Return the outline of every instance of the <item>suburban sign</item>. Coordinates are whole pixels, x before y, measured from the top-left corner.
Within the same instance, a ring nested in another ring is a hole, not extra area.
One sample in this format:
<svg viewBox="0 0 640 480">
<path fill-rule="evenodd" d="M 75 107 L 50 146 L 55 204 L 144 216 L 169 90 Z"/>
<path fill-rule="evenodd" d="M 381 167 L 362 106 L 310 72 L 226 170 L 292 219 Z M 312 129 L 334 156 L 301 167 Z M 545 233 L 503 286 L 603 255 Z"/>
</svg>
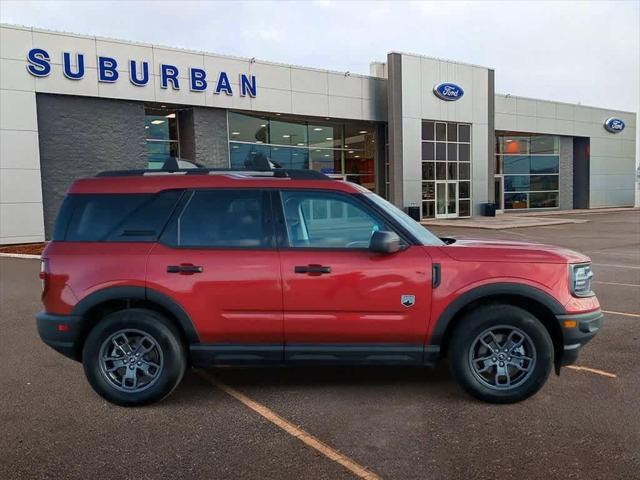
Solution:
<svg viewBox="0 0 640 480">
<path fill-rule="evenodd" d="M 610 117 L 605 121 L 604 126 L 606 130 L 612 133 L 619 133 L 623 131 L 625 127 L 625 124 L 623 120 L 614 117 Z"/>
<path fill-rule="evenodd" d="M 221 70 L 213 80 L 207 77 L 207 72 L 200 68 L 189 68 L 187 78 L 179 78 L 180 73 L 178 67 L 168 64 L 159 64 L 158 69 L 160 88 L 178 90 L 187 83 L 190 90 L 196 92 L 203 92 L 207 90 L 210 84 L 214 94 L 234 95 L 232 83 L 227 73 Z M 30 74 L 37 77 L 46 77 L 52 72 L 51 58 L 46 50 L 38 48 L 32 48 L 27 55 L 27 69 Z M 64 51 L 62 61 L 62 72 L 66 78 L 75 81 L 81 80 L 85 74 L 85 55 L 81 53 L 72 54 Z M 104 56 L 97 56 L 97 73 L 98 81 L 104 83 L 113 83 L 118 81 L 121 73 L 116 59 Z M 128 76 L 131 83 L 138 87 L 144 87 L 148 85 L 150 79 L 149 62 L 143 61 L 129 60 Z M 246 96 L 255 97 L 257 93 L 256 77 L 254 75 L 240 74 L 238 81 L 240 96 Z"/>
<path fill-rule="evenodd" d="M 464 90 L 459 86 L 455 84 L 451 83 L 441 83 L 434 86 L 433 89 L 434 94 L 441 99 L 447 101 L 455 101 L 460 99 L 464 94 Z"/>
</svg>

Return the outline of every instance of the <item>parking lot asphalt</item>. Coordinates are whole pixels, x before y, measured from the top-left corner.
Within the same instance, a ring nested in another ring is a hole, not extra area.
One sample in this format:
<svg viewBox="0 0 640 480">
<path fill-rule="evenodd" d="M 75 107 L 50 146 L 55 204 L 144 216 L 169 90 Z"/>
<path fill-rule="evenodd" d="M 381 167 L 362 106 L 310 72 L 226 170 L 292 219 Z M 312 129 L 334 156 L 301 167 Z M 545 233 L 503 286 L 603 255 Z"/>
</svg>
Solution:
<svg viewBox="0 0 640 480">
<path fill-rule="evenodd" d="M 535 397 L 516 405 L 488 405 L 469 398 L 454 383 L 444 362 L 433 369 L 390 367 L 213 369 L 204 373 L 190 371 L 174 394 L 160 404 L 128 410 L 107 403 L 93 393 L 85 379 L 81 365 L 57 354 L 39 341 L 33 316 L 40 308 L 39 261 L 0 257 L 0 478 L 210 478 L 279 478 L 357 478 L 355 473 L 287 431 L 220 387 L 227 386 L 371 472 L 372 478 L 419 479 L 473 479 L 639 478 L 640 461 L 640 213 L 636 211 L 579 215 L 588 223 L 494 231 L 448 227 L 431 227 L 439 235 L 528 240 L 557 244 L 589 254 L 594 262 L 595 292 L 607 314 L 604 328 L 582 352 L 577 365 L 591 370 L 563 369 L 560 377 L 553 376 Z"/>
</svg>

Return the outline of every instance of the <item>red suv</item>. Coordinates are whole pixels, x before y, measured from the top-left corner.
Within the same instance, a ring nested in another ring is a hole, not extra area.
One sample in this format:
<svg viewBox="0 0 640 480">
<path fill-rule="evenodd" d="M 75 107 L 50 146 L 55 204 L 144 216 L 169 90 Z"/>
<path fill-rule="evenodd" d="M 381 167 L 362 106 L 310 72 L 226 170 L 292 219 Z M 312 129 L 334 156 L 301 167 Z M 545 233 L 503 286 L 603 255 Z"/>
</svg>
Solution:
<svg viewBox="0 0 640 480">
<path fill-rule="evenodd" d="M 552 369 L 575 362 L 580 348 L 600 329 L 603 319 L 599 304 L 591 289 L 590 258 L 567 249 L 520 242 L 438 238 L 390 203 L 356 184 L 335 180 L 314 171 L 277 170 L 260 172 L 197 169 L 171 172 L 144 171 L 108 172 L 73 183 L 60 210 L 52 239 L 42 255 L 43 309 L 36 319 L 41 340 L 66 356 L 82 362 L 90 385 L 106 400 L 121 405 L 139 405 L 163 399 L 179 384 L 187 366 L 290 364 L 370 364 L 427 365 L 448 356 L 454 377 L 467 392 L 483 400 L 502 404 L 526 399 L 542 387 Z"/>
</svg>

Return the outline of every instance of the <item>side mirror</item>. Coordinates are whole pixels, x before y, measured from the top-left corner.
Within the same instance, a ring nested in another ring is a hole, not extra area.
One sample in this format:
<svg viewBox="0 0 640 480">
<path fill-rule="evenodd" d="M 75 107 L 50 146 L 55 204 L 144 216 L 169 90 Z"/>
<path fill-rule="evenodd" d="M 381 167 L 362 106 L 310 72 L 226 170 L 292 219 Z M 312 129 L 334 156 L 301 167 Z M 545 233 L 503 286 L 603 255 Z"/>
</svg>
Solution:
<svg viewBox="0 0 640 480">
<path fill-rule="evenodd" d="M 401 248 L 401 241 L 399 237 L 395 232 L 387 231 L 375 231 L 372 235 L 370 242 L 369 251 L 388 254 L 398 252 Z"/>
</svg>

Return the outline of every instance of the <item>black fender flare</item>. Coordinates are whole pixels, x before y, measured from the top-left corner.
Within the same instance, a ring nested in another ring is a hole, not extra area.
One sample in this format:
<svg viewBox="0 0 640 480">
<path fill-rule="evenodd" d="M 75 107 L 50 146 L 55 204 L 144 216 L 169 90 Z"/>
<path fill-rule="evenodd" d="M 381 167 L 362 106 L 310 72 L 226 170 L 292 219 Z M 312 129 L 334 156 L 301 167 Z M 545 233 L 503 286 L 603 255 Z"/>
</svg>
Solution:
<svg viewBox="0 0 640 480">
<path fill-rule="evenodd" d="M 553 297 L 547 293 L 533 286 L 516 283 L 493 283 L 474 288 L 466 292 L 450 303 L 436 321 L 430 340 L 431 345 L 442 345 L 446 331 L 450 323 L 457 314 L 464 308 L 471 303 L 477 300 L 484 298 L 503 295 L 512 295 L 532 300 L 544 306 L 556 316 L 566 314 L 564 307 Z"/>
<path fill-rule="evenodd" d="M 160 306 L 172 314 L 179 324 L 186 337 L 188 344 L 199 343 L 199 337 L 191 319 L 184 309 L 176 302 L 168 296 L 155 290 L 149 288 L 138 286 L 117 286 L 115 287 L 107 287 L 97 291 L 87 296 L 77 303 L 73 309 L 72 314 L 74 315 L 83 316 L 94 307 L 102 303 L 112 300 L 121 300 L 130 299 L 147 300 Z"/>
</svg>

